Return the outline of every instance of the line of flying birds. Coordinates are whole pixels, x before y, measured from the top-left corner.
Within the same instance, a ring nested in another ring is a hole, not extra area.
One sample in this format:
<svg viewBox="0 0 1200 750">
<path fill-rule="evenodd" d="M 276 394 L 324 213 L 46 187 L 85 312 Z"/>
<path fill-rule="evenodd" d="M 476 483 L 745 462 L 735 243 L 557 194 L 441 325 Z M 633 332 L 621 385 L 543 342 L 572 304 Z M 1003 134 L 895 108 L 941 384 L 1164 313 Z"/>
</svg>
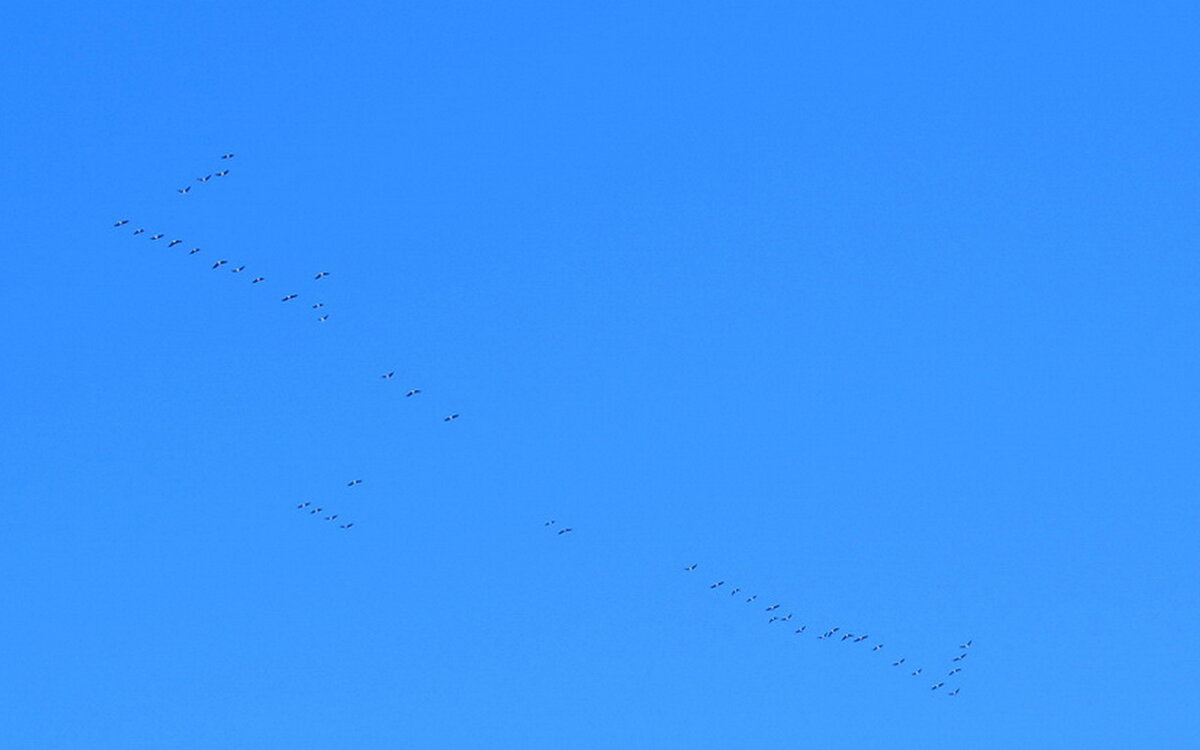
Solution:
<svg viewBox="0 0 1200 750">
<path fill-rule="evenodd" d="M 951 667 L 945 676 L 931 686 L 931 691 L 938 691 L 945 687 L 947 679 L 954 677 L 963 671 L 960 665 L 967 657 L 973 644 L 971 639 L 959 645 L 959 653 L 950 660 Z M 838 640 L 842 642 L 849 641 L 853 644 L 867 642 L 871 636 L 866 633 L 859 634 L 842 631 L 839 625 L 827 629 L 817 636 L 816 640 Z M 793 612 L 783 615 L 775 614 L 783 605 L 774 602 L 763 610 L 769 614 L 768 624 L 790 622 L 793 618 Z M 709 590 L 717 590 L 727 585 L 725 580 L 717 580 L 709 584 Z M 906 657 L 901 657 L 891 662 L 892 667 L 900 667 L 906 664 Z M 917 667 L 909 674 L 913 677 L 921 677 L 924 673 L 923 667 Z M 793 631 L 797 636 L 806 633 L 807 625 L 801 624 Z M 882 651 L 885 643 L 877 642 L 870 647 L 872 652 Z M 745 603 L 750 604 L 757 602 L 757 593 L 745 597 Z M 952 697 L 958 696 L 962 688 L 957 687 L 945 693 Z M 684 572 L 692 572 L 698 568 L 698 564 L 694 563 L 683 568 Z M 730 596 L 736 596 L 743 592 L 741 588 L 730 587 Z"/>
<path fill-rule="evenodd" d="M 340 514 L 332 513 L 326 516 L 321 516 L 325 511 L 324 507 L 314 506 L 312 502 L 304 502 L 297 506 L 297 510 L 303 510 L 329 523 L 340 520 Z M 224 168 L 196 178 L 197 183 L 206 184 L 215 177 L 222 178 L 230 175 L 230 169 Z M 317 300 L 309 309 L 321 311 L 316 318 L 317 323 L 326 323 L 331 316 L 325 310 L 325 303 Z M 210 268 L 216 270 L 230 264 L 228 259 L 217 259 Z M 313 281 L 320 281 L 332 275 L 330 271 L 319 271 L 313 277 Z M 297 299 L 301 295 L 293 292 L 283 296 L 280 302 L 287 303 Z M 409 388 L 404 394 L 407 399 L 422 393 L 421 388 Z M 443 422 L 452 422 L 460 419 L 460 414 L 456 412 L 443 416 Z M 251 285 L 260 285 L 268 280 L 265 276 L 257 275 L 250 280 Z M 238 265 L 229 269 L 233 274 L 241 274 L 247 270 L 247 265 Z M 121 228 L 130 224 L 131 219 L 120 219 L 113 224 L 113 228 Z M 185 243 L 182 239 L 172 239 L 165 245 L 168 249 Z M 354 527 L 355 522 L 349 521 L 337 524 L 339 529 L 346 530 Z M 188 195 L 193 187 L 189 185 L 175 190 L 181 195 Z M 166 237 L 165 233 L 158 232 L 149 236 L 150 240 L 157 241 Z M 220 156 L 221 160 L 226 161 L 234 158 L 235 153 L 225 153 Z M 145 234 L 147 229 L 139 227 L 133 230 L 133 236 Z M 386 373 L 381 376 L 384 380 L 391 380 L 396 375 L 395 371 Z M 193 247 L 188 251 L 188 255 L 194 255 L 201 252 L 201 247 Z M 349 482 L 347 486 L 352 487 L 362 484 L 362 479 L 356 479 Z"/>
</svg>

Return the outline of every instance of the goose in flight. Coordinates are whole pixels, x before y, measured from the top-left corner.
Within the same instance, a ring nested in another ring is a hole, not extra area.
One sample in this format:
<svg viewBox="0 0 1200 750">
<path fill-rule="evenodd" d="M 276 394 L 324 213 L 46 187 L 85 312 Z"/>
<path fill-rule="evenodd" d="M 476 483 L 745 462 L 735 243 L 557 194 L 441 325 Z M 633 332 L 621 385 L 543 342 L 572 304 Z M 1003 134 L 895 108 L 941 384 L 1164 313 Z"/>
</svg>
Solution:
<svg viewBox="0 0 1200 750">
<path fill-rule="evenodd" d="M 969 653 L 965 652 L 960 654 L 952 659 L 953 662 L 959 662 L 966 658 Z"/>
<path fill-rule="evenodd" d="M 765 611 L 773 611 L 779 608 L 780 608 L 781 605 L 777 603 L 770 606 L 765 609 Z"/>
<path fill-rule="evenodd" d="M 561 529 L 557 532 L 559 536 L 560 535 L 574 531 L 573 530 L 573 528 L 563 528 L 565 529 Z"/>
<path fill-rule="evenodd" d="M 790 621 L 793 617 L 793 613 L 789 613 L 789 614 L 781 618 L 781 621 Z"/>
<path fill-rule="evenodd" d="M 328 521 L 332 521 L 337 519 L 339 515 L 335 514 L 325 518 L 324 520 Z"/>
<path fill-rule="evenodd" d="M 323 508 L 318 507 L 310 511 L 310 514 L 317 514 L 323 511 Z"/>
<path fill-rule="evenodd" d="M 282 302 L 286 302 L 296 298 L 299 296 L 296 294 L 290 294 L 281 299 Z"/>
<path fill-rule="evenodd" d="M 420 393 L 421 393 L 421 389 L 411 389 L 405 393 L 405 398 L 411 397 Z"/>
<path fill-rule="evenodd" d="M 773 616 L 769 618 L 768 623 L 769 624 L 779 620 L 778 616 Z"/>
<path fill-rule="evenodd" d="M 863 635 L 855 638 L 853 642 L 856 643 L 863 641 L 869 638 L 869 635 Z"/>
<path fill-rule="evenodd" d="M 364 482 L 363 481 L 362 479 L 357 479 L 350 481 L 347 485 L 348 487 L 352 487 L 360 484 Z"/>
<path fill-rule="evenodd" d="M 223 159 L 230 159 L 234 157 L 234 153 L 227 153 L 222 155 L 220 158 Z"/>
<path fill-rule="evenodd" d="M 957 696 L 959 693 L 961 688 L 956 688 L 952 691 L 947 694 L 951 697 Z"/>
<path fill-rule="evenodd" d="M 251 281 L 252 284 L 256 284 L 265 281 L 265 277 L 257 277 Z"/>
<path fill-rule="evenodd" d="M 554 520 L 549 520 L 544 523 L 544 526 L 551 526 L 555 524 L 557 522 Z"/>
<path fill-rule="evenodd" d="M 739 588 L 735 588 L 730 592 L 732 597 L 740 593 L 741 589 Z"/>
<path fill-rule="evenodd" d="M 968 649 L 972 646 L 972 642 L 973 641 L 969 640 L 965 643 L 960 645 L 960 649 Z"/>
<path fill-rule="evenodd" d="M 189 251 L 189 255 L 194 254 L 195 254 L 201 251 L 201 249 L 197 247 L 195 248 L 194 248 Z"/>
<path fill-rule="evenodd" d="M 321 316 L 317 319 L 319 323 L 320 322 L 325 322 L 328 320 L 329 316 L 328 314 Z"/>
<path fill-rule="evenodd" d="M 218 260 L 213 264 L 212 269 L 216 269 L 225 264 L 229 261 L 226 260 Z"/>
<path fill-rule="evenodd" d="M 312 309 L 319 309 L 325 306 L 324 305 L 323 303 L 318 302 L 312 305 Z"/>
<path fill-rule="evenodd" d="M 918 676 L 922 673 L 923 669 L 919 667 L 910 674 L 913 676 Z"/>
<path fill-rule="evenodd" d="M 186 187 L 181 189 L 177 189 L 180 194 L 186 194 L 190 192 L 191 187 L 190 185 Z"/>
<path fill-rule="evenodd" d="M 757 599 L 757 595 L 753 595 L 746 599 L 747 604 L 748 603 L 752 603 L 753 602 Z"/>
<path fill-rule="evenodd" d="M 243 265 L 233 269 L 231 269 L 232 274 L 233 273 L 239 273 L 244 271 L 246 267 L 247 266 Z"/>
<path fill-rule="evenodd" d="M 214 176 L 221 177 L 225 176 L 229 174 L 229 170 L 227 168 L 226 170 L 220 171 L 214 174 L 216 175 Z"/>
<path fill-rule="evenodd" d="M 896 667 L 901 665 L 905 663 L 905 658 L 902 658 L 892 663 L 892 666 Z"/>
<path fill-rule="evenodd" d="M 841 641 L 845 641 L 849 639 L 854 638 L 854 634 L 850 633 L 842 634 Z"/>
<path fill-rule="evenodd" d="M 460 415 L 456 413 L 444 417 L 443 422 L 450 422 L 458 419 Z"/>
<path fill-rule="evenodd" d="M 872 649 L 872 651 L 876 651 L 880 650 L 885 646 L 882 644 L 876 644 Z"/>
<path fill-rule="evenodd" d="M 948 676 L 952 676 L 957 673 L 962 671 L 961 667 L 957 667 L 949 671 Z"/>
<path fill-rule="evenodd" d="M 134 230 L 133 234 L 136 235 L 143 233 L 146 231 L 144 228 L 139 228 L 135 230 Z"/>
<path fill-rule="evenodd" d="M 169 248 L 179 244 L 182 244 L 182 240 L 176 239 L 167 244 L 168 249 Z"/>
<path fill-rule="evenodd" d="M 795 630 L 794 632 L 797 634 L 802 634 L 804 633 L 806 629 L 806 625 L 802 625 L 802 626 Z"/>
<path fill-rule="evenodd" d="M 298 504 L 297 509 L 302 509 L 312 504 L 310 503 L 312 502 L 305 502 L 299 505 Z"/>
<path fill-rule="evenodd" d="M 698 566 L 698 564 L 694 563 L 684 568 L 685 571 L 694 571 Z"/>
<path fill-rule="evenodd" d="M 156 240 L 160 239 L 164 236 L 166 235 L 160 233 L 158 234 L 152 235 L 150 239 L 152 240 Z"/>
<path fill-rule="evenodd" d="M 341 530 L 342 529 L 349 529 L 354 526 L 354 522 L 350 522 L 350 523 L 342 525 L 340 525 Z"/>
<path fill-rule="evenodd" d="M 932 690 L 936 690 L 944 686 L 945 682 L 939 682 L 931 687 Z"/>
<path fill-rule="evenodd" d="M 725 581 L 721 580 L 713 583 L 710 585 L 710 589 L 715 589 L 723 585 L 724 585 Z"/>
<path fill-rule="evenodd" d="M 212 177 L 214 175 L 210 174 L 203 177 L 197 179 L 198 182 L 205 183 L 209 181 Z"/>
<path fill-rule="evenodd" d="M 384 374 L 380 376 L 382 379 L 391 379 L 393 378 L 395 373 L 394 372 L 389 372 Z"/>
<path fill-rule="evenodd" d="M 129 221 L 128 219 L 123 219 L 125 220 L 120 220 L 113 225 L 115 227 L 120 227 L 130 222 Z"/>
<path fill-rule="evenodd" d="M 331 274 L 329 272 L 323 271 L 324 272 L 320 272 L 314 277 L 315 281 L 328 276 Z"/>
</svg>

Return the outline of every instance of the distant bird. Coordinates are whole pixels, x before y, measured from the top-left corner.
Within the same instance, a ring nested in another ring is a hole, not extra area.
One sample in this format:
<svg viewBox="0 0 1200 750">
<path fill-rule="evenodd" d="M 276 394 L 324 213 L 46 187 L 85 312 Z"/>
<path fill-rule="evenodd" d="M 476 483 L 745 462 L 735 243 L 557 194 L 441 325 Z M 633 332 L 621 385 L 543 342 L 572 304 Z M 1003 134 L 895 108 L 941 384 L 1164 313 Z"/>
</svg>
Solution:
<svg viewBox="0 0 1200 750">
<path fill-rule="evenodd" d="M 339 515 L 335 514 L 325 518 L 326 521 L 332 521 L 337 519 Z"/>
<path fill-rule="evenodd" d="M 443 422 L 450 422 L 458 419 L 460 415 L 456 413 L 444 417 Z"/>
<path fill-rule="evenodd" d="M 348 529 L 354 526 L 353 522 L 346 524 L 340 526 L 341 529 Z"/>
<path fill-rule="evenodd" d="M 876 651 L 880 650 L 885 646 L 882 644 L 876 644 L 872 649 L 872 651 Z"/>
<path fill-rule="evenodd" d="M 746 599 L 747 604 L 748 603 L 752 603 L 753 602 L 757 599 L 757 595 L 753 595 Z"/>
<path fill-rule="evenodd" d="M 571 532 L 574 530 L 571 528 L 565 528 L 558 531 L 558 535 L 560 535 Z"/>
<path fill-rule="evenodd" d="M 903 665 L 906 659 L 902 658 L 892 663 L 892 666 L 898 666 Z"/>
<path fill-rule="evenodd" d="M 850 633 L 846 633 L 841 637 L 841 641 L 845 641 L 849 639 L 854 638 L 854 634 Z"/>
<path fill-rule="evenodd" d="M 181 194 L 186 194 L 190 192 L 191 187 L 190 185 L 186 187 L 181 189 L 177 189 L 177 191 Z"/>
<path fill-rule="evenodd" d="M 233 269 L 231 269 L 232 274 L 233 273 L 239 273 L 244 271 L 246 267 L 247 266 L 243 265 Z"/>
<path fill-rule="evenodd" d="M 869 638 L 869 635 L 861 635 L 863 636 L 856 637 L 853 642 L 856 643 L 863 641 Z"/>
<path fill-rule="evenodd" d="M 973 641 L 969 640 L 964 644 L 960 644 L 960 649 L 968 649 L 972 646 L 972 642 Z"/>
<path fill-rule="evenodd" d="M 833 627 L 828 633 L 833 634 L 839 631 L 841 627 Z"/>
<path fill-rule="evenodd" d="M 227 263 L 229 261 L 223 260 L 219 260 L 213 264 L 212 269 L 215 269 L 214 270 Z"/>
<path fill-rule="evenodd" d="M 317 303 L 313 305 L 312 304 L 312 309 L 318 309 L 324 307 L 324 303 Z"/>
<path fill-rule="evenodd" d="M 741 590 L 740 588 L 735 588 L 730 592 L 732 597 L 738 594 Z"/>
<path fill-rule="evenodd" d="M 326 277 L 330 275 L 330 273 L 328 272 L 322 271 L 324 272 L 320 272 L 314 277 L 316 281 L 317 280 Z"/>
<path fill-rule="evenodd" d="M 551 526 L 555 524 L 557 522 L 554 520 L 549 520 L 544 523 L 544 526 Z"/>
<path fill-rule="evenodd" d="M 932 690 L 936 690 L 944 686 L 945 682 L 939 682 L 931 687 Z"/>
<path fill-rule="evenodd" d="M 156 240 L 160 239 L 165 235 L 160 233 L 161 234 L 152 235 L 150 239 L 152 240 Z"/>
<path fill-rule="evenodd" d="M 299 504 L 296 509 L 302 509 L 310 505 L 312 503 L 308 502 L 304 502 L 306 503 Z"/>
<path fill-rule="evenodd" d="M 779 618 L 775 616 L 773 616 L 769 618 L 768 623 L 769 624 L 779 620 Z"/>
<path fill-rule="evenodd" d="M 393 372 L 389 372 L 380 376 L 383 379 L 391 379 L 393 378 L 395 373 Z"/>
<path fill-rule="evenodd" d="M 319 513 L 323 511 L 323 508 L 318 507 L 310 511 L 310 514 L 315 514 Z"/>
<path fill-rule="evenodd" d="M 962 688 L 955 688 L 955 689 L 947 694 L 951 697 L 953 697 L 958 695 L 961 689 Z"/>
<path fill-rule="evenodd" d="M 222 177 L 225 176 L 230 173 L 228 169 L 224 170 L 216 173 L 214 174 L 218 177 Z"/>
<path fill-rule="evenodd" d="M 251 281 L 252 284 L 256 284 L 265 281 L 265 277 L 257 277 Z"/>
<path fill-rule="evenodd" d="M 774 604 L 768 607 L 767 607 L 765 611 L 772 611 L 777 609 L 780 608 L 781 604 Z"/>
<path fill-rule="evenodd" d="M 179 244 L 182 244 L 182 240 L 176 239 L 169 243 L 167 247 L 169 248 Z"/>
<path fill-rule="evenodd" d="M 691 571 L 695 570 L 698 566 L 698 564 L 693 564 L 684 568 L 685 571 Z"/>
<path fill-rule="evenodd" d="M 968 652 L 965 652 L 960 654 L 952 659 L 953 662 L 960 662 L 968 656 Z"/>
<path fill-rule="evenodd" d="M 189 254 L 195 254 L 201 251 L 201 249 L 197 247 L 198 248 L 194 248 L 189 251 Z"/>
<path fill-rule="evenodd" d="M 318 322 L 324 322 L 328 320 L 329 316 L 330 315 L 324 315 L 317 318 Z"/>
<path fill-rule="evenodd" d="M 405 393 L 405 398 L 411 397 L 420 393 L 421 393 L 421 389 L 411 389 Z"/>
<path fill-rule="evenodd" d="M 128 219 L 123 219 L 125 220 L 120 220 L 113 225 L 115 227 L 120 227 L 130 222 L 129 221 Z"/>
<path fill-rule="evenodd" d="M 789 621 L 792 619 L 793 615 L 794 614 L 790 613 L 788 615 L 782 618 L 781 617 L 781 621 Z"/>
<path fill-rule="evenodd" d="M 710 585 L 710 589 L 715 589 L 723 585 L 724 585 L 725 581 L 721 580 L 713 583 Z"/>
<path fill-rule="evenodd" d="M 348 487 L 352 487 L 360 484 L 364 482 L 363 481 L 362 479 L 357 479 L 350 481 L 347 485 Z"/>
<path fill-rule="evenodd" d="M 197 178 L 197 181 L 204 183 L 208 182 L 211 179 L 213 175 L 209 174 L 211 175 L 204 176 L 206 177 Z"/>
<path fill-rule="evenodd" d="M 136 235 L 146 232 L 144 228 L 139 228 L 134 231 L 133 234 Z"/>
<path fill-rule="evenodd" d="M 912 676 L 918 676 L 922 673 L 923 669 L 924 668 L 918 668 L 912 672 Z"/>
<path fill-rule="evenodd" d="M 299 296 L 296 294 L 290 294 L 281 299 L 282 302 L 286 302 L 296 298 Z"/>
<path fill-rule="evenodd" d="M 220 158 L 223 159 L 230 159 L 234 157 L 234 153 L 227 153 L 222 155 Z"/>
<path fill-rule="evenodd" d="M 962 669 L 957 667 L 948 672 L 948 676 L 952 676 L 957 673 L 962 671 Z"/>
<path fill-rule="evenodd" d="M 802 625 L 802 626 L 794 631 L 796 634 L 800 634 L 804 633 L 806 629 L 806 625 Z"/>
</svg>

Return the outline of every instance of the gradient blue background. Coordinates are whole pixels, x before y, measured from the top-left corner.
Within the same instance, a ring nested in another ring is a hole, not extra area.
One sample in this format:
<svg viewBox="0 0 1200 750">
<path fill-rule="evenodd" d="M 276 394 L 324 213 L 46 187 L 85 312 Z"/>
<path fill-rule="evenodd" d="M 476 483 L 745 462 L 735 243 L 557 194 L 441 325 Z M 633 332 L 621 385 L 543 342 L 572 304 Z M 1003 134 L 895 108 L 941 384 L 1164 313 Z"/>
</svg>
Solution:
<svg viewBox="0 0 1200 750">
<path fill-rule="evenodd" d="M 4 229 L 0 570 L 0 745 L 13 749 L 490 748 L 1178 748 L 1200 737 L 1192 637 L 1200 624 L 1197 439 L 1200 422 L 1200 160 L 1197 147 L 1200 11 L 1194 3 L 839 3 L 439 3 L 195 2 L 8 4 L 0 15 Z M 940 675 L 965 638 L 976 642 L 953 700 L 906 673 L 909 665 Z M 833 625 L 886 642 L 883 653 L 813 638 Z M 311 499 L 358 522 L 347 534 L 293 509 Z M 810 628 L 803 637 L 765 621 L 771 600 Z M 754 607 L 707 587 L 716 578 L 760 595 Z M 172 250 L 128 233 L 136 224 L 186 241 Z M 227 150 L 237 153 L 226 180 L 197 184 Z M 208 268 L 218 257 L 249 266 L 241 277 Z M 550 517 L 577 530 L 560 538 L 541 526 Z M 307 305 L 320 297 L 332 318 L 319 325 Z"/>
</svg>

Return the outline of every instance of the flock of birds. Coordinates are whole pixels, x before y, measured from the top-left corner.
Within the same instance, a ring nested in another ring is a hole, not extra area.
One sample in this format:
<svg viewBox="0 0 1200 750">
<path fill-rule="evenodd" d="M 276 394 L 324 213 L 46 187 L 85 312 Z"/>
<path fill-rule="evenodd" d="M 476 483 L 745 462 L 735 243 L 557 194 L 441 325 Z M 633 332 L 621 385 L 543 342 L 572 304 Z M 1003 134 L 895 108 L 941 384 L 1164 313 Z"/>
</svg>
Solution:
<svg viewBox="0 0 1200 750">
<path fill-rule="evenodd" d="M 355 527 L 355 522 L 343 519 L 341 513 L 330 511 L 310 500 L 297 505 L 296 510 L 347 531 Z M 931 691 L 939 691 L 946 687 L 947 681 L 956 678 L 963 670 L 961 664 L 969 656 L 973 641 L 969 640 L 959 646 L 959 652 L 949 661 L 950 669 L 943 677 L 939 672 L 936 682 L 931 685 Z M 843 631 L 839 625 L 824 630 L 815 640 L 834 640 L 856 644 L 868 642 L 872 636 L 866 633 L 859 634 Z M 794 613 L 780 614 L 782 604 L 774 603 L 764 609 L 768 615 L 767 624 L 792 623 Z M 226 178 L 232 170 L 224 168 L 196 178 L 197 183 L 207 184 L 214 178 Z M 561 527 L 556 520 L 544 521 L 544 526 L 559 537 L 575 531 L 570 527 Z M 311 310 L 320 311 L 315 319 L 320 323 L 328 322 L 330 315 L 325 310 L 325 302 L 317 301 L 311 305 Z M 404 394 L 407 399 L 422 394 L 421 388 L 409 387 Z M 210 266 L 213 271 L 230 264 L 228 259 L 218 259 Z M 299 298 L 299 293 L 290 292 L 281 297 L 281 302 L 288 303 Z M 710 590 L 719 590 L 726 586 L 726 580 L 716 580 L 709 585 Z M 318 282 L 331 276 L 330 271 L 318 271 L 312 280 Z M 890 662 L 893 668 L 904 667 L 908 662 L 904 656 Z M 450 413 L 443 417 L 443 422 L 453 422 L 460 418 L 460 413 Z M 917 666 L 909 675 L 919 678 L 925 674 L 924 667 Z M 872 642 L 871 652 L 881 652 L 884 648 L 884 642 Z M 238 265 L 228 270 L 237 275 L 246 271 L 247 265 Z M 263 276 L 256 276 L 250 280 L 251 285 L 260 285 L 268 280 Z M 954 697 L 960 695 L 961 687 L 955 685 L 952 690 L 947 690 L 944 694 Z M 182 196 L 190 195 L 193 185 L 175 189 Z M 351 479 L 346 486 L 351 489 L 363 484 L 363 479 Z M 395 378 L 396 372 L 390 371 L 378 377 L 389 382 Z M 156 232 L 149 237 L 152 242 L 166 238 L 166 233 Z M 755 604 L 759 598 L 755 593 L 745 597 L 745 604 Z M 793 631 L 796 636 L 807 632 L 807 625 L 800 624 Z M 114 222 L 114 228 L 121 228 L 130 224 L 129 218 Z M 185 243 L 180 239 L 172 239 L 165 246 L 171 248 Z M 735 597 L 743 593 L 741 588 L 730 586 L 730 595 Z M 219 156 L 223 163 L 236 157 L 232 152 Z M 683 568 L 685 572 L 694 572 L 699 566 L 694 563 Z M 147 229 L 139 227 L 132 232 L 134 236 L 145 234 Z M 194 247 L 188 251 L 188 256 L 200 253 L 202 248 Z"/>
</svg>

